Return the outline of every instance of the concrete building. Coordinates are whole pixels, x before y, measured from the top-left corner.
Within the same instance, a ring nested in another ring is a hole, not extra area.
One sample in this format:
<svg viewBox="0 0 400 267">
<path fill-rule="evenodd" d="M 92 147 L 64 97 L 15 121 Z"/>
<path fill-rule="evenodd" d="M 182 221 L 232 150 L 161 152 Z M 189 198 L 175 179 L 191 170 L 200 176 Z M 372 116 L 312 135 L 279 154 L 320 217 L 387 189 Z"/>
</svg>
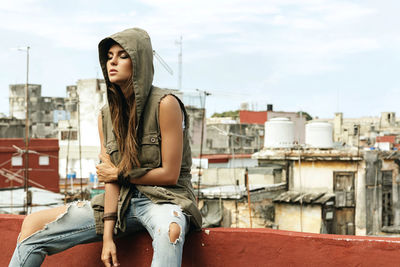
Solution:
<svg viewBox="0 0 400 267">
<path fill-rule="evenodd" d="M 64 98 L 58 97 L 43 97 L 41 94 L 41 85 L 35 84 L 28 84 L 29 94 L 29 100 L 28 98 L 30 133 L 30 137 L 35 138 L 56 138 L 58 133 L 57 126 L 57 119 L 65 117 L 65 111 Z M 9 96 L 10 118 L 15 118 L 21 120 L 25 120 L 25 84 L 15 84 L 9 86 Z M 15 137 L 13 136 L 3 136 L 6 137 Z M 14 128 L 19 126 L 10 126 Z M 9 133 L 13 134 L 14 130 Z"/>
<path fill-rule="evenodd" d="M 281 147 L 280 139 L 285 138 L 286 124 L 276 124 L 278 134 L 273 139 L 276 145 L 265 146 L 261 151 L 253 154 L 253 158 L 258 159 L 260 167 L 281 166 L 282 174 L 286 179 L 289 190 L 274 199 L 275 215 L 275 223 L 277 228 L 285 230 L 303 231 L 315 233 L 351 234 L 362 235 L 383 235 L 400 233 L 399 169 L 400 161 L 400 152 L 396 150 L 385 151 L 373 150 L 365 150 L 358 147 L 343 146 L 335 148 L 331 132 L 332 128 L 329 123 L 319 121 L 308 124 L 306 128 L 306 146 L 293 145 Z M 377 138 L 392 144 L 396 140 L 396 136 Z"/>
<path fill-rule="evenodd" d="M 400 135 L 400 122 L 396 117 L 395 112 L 382 112 L 380 117 L 371 117 L 349 118 L 344 118 L 343 113 L 335 113 L 334 118 L 322 119 L 316 118 L 311 121 L 325 121 L 333 124 L 334 126 L 333 137 L 335 142 L 350 146 L 354 146 L 373 147 L 377 136 L 394 135 Z"/>
<path fill-rule="evenodd" d="M 256 124 L 223 123 L 219 123 L 207 122 L 207 136 L 206 143 L 203 148 L 204 154 L 244 154 L 253 153 L 262 148 L 264 140 L 264 126 Z"/>
<path fill-rule="evenodd" d="M 280 184 L 260 185 L 249 185 L 249 190 L 247 193 L 246 185 L 223 185 L 201 189 L 199 205 L 203 218 L 203 227 L 219 227 L 242 228 L 274 228 L 274 209 L 272 200 L 286 190 L 285 182 Z"/>
<path fill-rule="evenodd" d="M 0 118 L 0 138 L 24 138 L 25 134 L 25 120 L 17 119 L 15 118 L 4 117 Z"/>
<path fill-rule="evenodd" d="M 259 166 L 281 165 L 286 172 L 286 178 L 288 182 L 288 191 L 275 199 L 275 223 L 279 229 L 286 230 L 303 231 L 316 233 L 356 234 L 361 235 L 366 234 L 365 220 L 361 214 L 365 214 L 365 194 L 355 194 L 357 190 L 361 192 L 365 175 L 365 169 L 362 164 L 362 159 L 357 150 L 323 150 L 311 148 L 312 149 L 264 149 L 252 156 L 259 160 Z"/>
<path fill-rule="evenodd" d="M 201 138 L 202 126 L 203 128 L 203 154 L 206 150 L 207 128 L 205 116 L 205 109 L 201 108 L 198 108 L 194 106 L 186 106 L 186 110 L 188 114 L 189 118 L 189 136 L 192 153 L 192 157 L 196 157 L 200 155 Z"/>
<path fill-rule="evenodd" d="M 100 143 L 98 131 L 98 116 L 101 108 L 106 102 L 106 87 L 104 80 L 94 79 L 83 79 L 77 81 L 77 85 L 67 86 L 67 97 L 65 101 L 66 108 L 69 115 L 67 120 L 58 120 L 58 137 L 60 141 L 60 176 L 65 179 L 67 173 L 78 178 L 84 178 L 85 185 L 91 177 L 93 179 L 96 172 L 95 166 L 99 161 L 98 156 L 100 152 Z"/>
</svg>

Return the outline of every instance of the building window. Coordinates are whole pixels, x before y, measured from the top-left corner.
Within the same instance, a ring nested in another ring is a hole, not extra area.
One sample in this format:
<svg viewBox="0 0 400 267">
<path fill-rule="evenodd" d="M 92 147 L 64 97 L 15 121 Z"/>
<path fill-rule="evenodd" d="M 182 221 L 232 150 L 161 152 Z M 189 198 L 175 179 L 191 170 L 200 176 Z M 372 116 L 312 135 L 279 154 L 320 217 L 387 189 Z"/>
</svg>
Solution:
<svg viewBox="0 0 400 267">
<path fill-rule="evenodd" d="M 22 166 L 23 163 L 22 156 L 13 156 L 11 160 L 11 165 L 14 166 Z"/>
<path fill-rule="evenodd" d="M 69 131 L 61 131 L 61 140 L 77 140 L 77 131 L 73 130 Z"/>
<path fill-rule="evenodd" d="M 50 165 L 49 164 L 49 156 L 39 156 L 39 165 L 46 166 Z"/>
<path fill-rule="evenodd" d="M 389 171 L 382 171 L 382 226 L 392 226 L 393 224 L 393 214 L 392 187 L 392 172 L 391 170 Z"/>
</svg>

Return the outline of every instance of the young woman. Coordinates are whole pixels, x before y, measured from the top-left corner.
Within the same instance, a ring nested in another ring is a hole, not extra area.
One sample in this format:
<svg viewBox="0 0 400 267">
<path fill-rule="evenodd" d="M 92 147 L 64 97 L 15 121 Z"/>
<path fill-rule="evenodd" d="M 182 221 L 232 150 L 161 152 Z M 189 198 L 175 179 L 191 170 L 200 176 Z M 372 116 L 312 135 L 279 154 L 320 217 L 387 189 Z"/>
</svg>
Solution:
<svg viewBox="0 0 400 267">
<path fill-rule="evenodd" d="M 180 100 L 166 91 L 152 86 L 153 74 L 153 52 L 149 36 L 144 30 L 133 28 L 115 34 L 99 43 L 99 57 L 107 87 L 108 105 L 102 108 L 99 118 L 99 132 L 101 144 L 100 164 L 96 167 L 99 180 L 105 182 L 106 193 L 93 198 L 90 204 L 86 202 L 77 202 L 70 205 L 34 213 L 25 217 L 10 266 L 40 266 L 47 254 L 51 255 L 78 244 L 97 241 L 103 239 L 101 258 L 105 266 L 119 266 L 117 248 L 114 242 L 114 237 L 131 233 L 146 228 L 153 240 L 153 255 L 152 266 L 180 266 L 185 235 L 190 228 L 200 229 L 201 225 L 201 216 L 196 206 L 190 175 L 191 159 L 188 130 L 188 118 L 184 106 Z"/>
</svg>

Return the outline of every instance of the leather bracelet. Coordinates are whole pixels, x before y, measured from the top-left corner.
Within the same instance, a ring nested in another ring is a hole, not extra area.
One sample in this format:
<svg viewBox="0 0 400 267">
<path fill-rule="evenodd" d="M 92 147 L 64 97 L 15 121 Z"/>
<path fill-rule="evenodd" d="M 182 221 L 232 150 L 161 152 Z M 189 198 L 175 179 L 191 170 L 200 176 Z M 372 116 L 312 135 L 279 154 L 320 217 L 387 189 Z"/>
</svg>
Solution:
<svg viewBox="0 0 400 267">
<path fill-rule="evenodd" d="M 116 221 L 117 219 L 117 213 L 115 212 L 111 212 L 113 213 L 105 213 L 103 216 L 102 221 L 104 222 L 106 220 L 111 220 Z"/>
</svg>

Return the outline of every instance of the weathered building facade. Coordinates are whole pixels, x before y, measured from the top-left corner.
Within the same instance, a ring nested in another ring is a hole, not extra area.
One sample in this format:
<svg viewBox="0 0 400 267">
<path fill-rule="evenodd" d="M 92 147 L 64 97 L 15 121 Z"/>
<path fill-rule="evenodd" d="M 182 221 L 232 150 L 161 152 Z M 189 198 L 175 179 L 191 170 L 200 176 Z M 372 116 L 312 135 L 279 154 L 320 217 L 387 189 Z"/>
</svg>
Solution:
<svg viewBox="0 0 400 267">
<path fill-rule="evenodd" d="M 262 148 L 264 141 L 264 125 L 252 124 L 228 123 L 207 123 L 207 138 L 203 148 L 204 154 L 241 154 L 254 153 Z"/>
<path fill-rule="evenodd" d="M 373 147 L 377 136 L 394 135 L 400 135 L 400 123 L 396 118 L 395 112 L 382 112 L 380 117 L 371 117 L 349 118 L 344 118 L 342 113 L 340 112 L 335 114 L 333 119 L 321 119 L 317 118 L 313 120 L 313 122 L 320 121 L 325 121 L 333 124 L 333 141 L 349 146 Z"/>
<path fill-rule="evenodd" d="M 300 231 L 301 230 L 317 233 L 355 234 L 358 230 L 358 234 L 362 234 L 366 227 L 356 219 L 356 203 L 361 196 L 355 193 L 357 186 L 361 185 L 360 181 L 365 175 L 361 165 L 362 158 L 357 150 L 347 150 L 341 151 L 337 150 L 303 149 L 280 149 L 272 150 L 264 149 L 252 156 L 259 159 L 259 166 L 280 165 L 285 170 L 288 183 L 288 193 L 276 199 L 276 222 L 279 229 Z M 359 208 L 366 207 L 360 203 Z M 332 199 L 334 202 L 334 209 Z"/>
<path fill-rule="evenodd" d="M 28 87 L 29 93 L 28 104 L 30 133 L 30 137 L 35 138 L 56 138 L 58 133 L 57 125 L 57 120 L 65 118 L 66 114 L 65 107 L 65 99 L 61 97 L 43 97 L 41 93 L 41 85 L 35 84 L 29 84 Z M 25 112 L 26 108 L 25 99 L 25 84 L 15 84 L 9 86 L 9 96 L 10 118 L 15 118 L 21 120 L 25 120 L 26 115 Z M 10 127 L 17 127 L 10 124 Z M 13 136 L 3 136 L 6 137 L 15 137 Z M 12 130 L 9 134 L 13 134 Z"/>
<path fill-rule="evenodd" d="M 288 191 L 274 199 L 275 215 L 275 223 L 279 229 L 321 233 L 367 235 L 382 235 L 400 233 L 399 162 L 400 154 L 396 151 L 387 152 L 377 151 L 360 151 L 354 148 L 341 150 L 301 149 L 280 149 L 276 150 L 264 149 L 252 157 L 259 159 L 259 166 L 280 165 L 287 171 L 286 176 L 288 180 Z"/>
</svg>

